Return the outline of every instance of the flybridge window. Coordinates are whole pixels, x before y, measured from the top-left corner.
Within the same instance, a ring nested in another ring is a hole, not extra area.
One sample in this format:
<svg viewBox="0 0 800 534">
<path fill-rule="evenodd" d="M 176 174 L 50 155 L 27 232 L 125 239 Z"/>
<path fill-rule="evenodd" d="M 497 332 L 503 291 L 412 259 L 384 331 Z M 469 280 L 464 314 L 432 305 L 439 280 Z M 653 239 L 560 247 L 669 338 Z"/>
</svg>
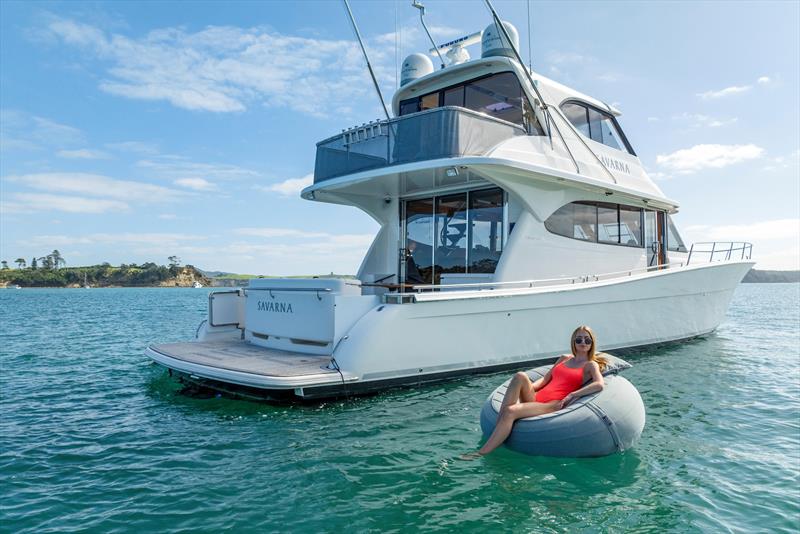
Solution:
<svg viewBox="0 0 800 534">
<path fill-rule="evenodd" d="M 543 131 L 536 120 L 533 110 L 515 74 L 511 72 L 504 72 L 473 80 L 420 96 L 401 101 L 399 106 L 400 116 L 442 106 L 454 106 L 463 107 L 523 126 L 530 132 L 537 135 L 543 135 Z"/>
<path fill-rule="evenodd" d="M 672 219 L 669 215 L 667 218 L 668 221 L 667 230 L 668 228 L 667 245 L 668 250 L 678 252 L 687 252 L 685 245 L 677 230 L 677 228 Z"/>
<path fill-rule="evenodd" d="M 587 241 L 635 247 L 641 247 L 643 242 L 642 225 L 642 208 L 599 202 L 574 202 L 557 209 L 545 222 L 546 229 L 552 233 L 571 238 Z"/>
<path fill-rule="evenodd" d="M 583 103 L 571 101 L 561 105 L 561 109 L 565 116 L 581 134 L 595 141 L 619 150 L 635 154 L 620 128 L 615 118 L 610 114 Z"/>
</svg>

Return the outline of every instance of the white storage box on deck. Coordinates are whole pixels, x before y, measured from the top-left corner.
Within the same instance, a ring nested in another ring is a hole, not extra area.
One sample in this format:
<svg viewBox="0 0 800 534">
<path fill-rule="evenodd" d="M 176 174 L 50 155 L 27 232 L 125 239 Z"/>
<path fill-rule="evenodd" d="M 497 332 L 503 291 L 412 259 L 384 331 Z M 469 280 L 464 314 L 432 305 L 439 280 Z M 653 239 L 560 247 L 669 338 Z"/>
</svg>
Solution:
<svg viewBox="0 0 800 534">
<path fill-rule="evenodd" d="M 358 280 L 326 279 L 253 279 L 246 290 L 245 319 L 245 338 L 254 344 L 277 349 L 316 354 L 330 354 L 339 338 L 365 313 L 379 303 L 378 296 L 362 296 Z"/>
</svg>

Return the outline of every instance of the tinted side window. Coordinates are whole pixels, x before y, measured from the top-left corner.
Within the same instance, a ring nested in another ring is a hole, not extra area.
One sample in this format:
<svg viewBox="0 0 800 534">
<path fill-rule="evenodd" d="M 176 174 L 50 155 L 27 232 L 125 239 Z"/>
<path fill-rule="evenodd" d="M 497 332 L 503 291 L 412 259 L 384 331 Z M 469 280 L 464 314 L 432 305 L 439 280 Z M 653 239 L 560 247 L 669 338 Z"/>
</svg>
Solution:
<svg viewBox="0 0 800 534">
<path fill-rule="evenodd" d="M 438 92 L 425 95 L 420 98 L 420 111 L 434 108 L 439 107 L 439 93 Z"/>
<path fill-rule="evenodd" d="M 413 113 L 420 111 L 419 106 L 419 98 L 412 98 L 400 102 L 400 116 L 405 115 Z"/>
<path fill-rule="evenodd" d="M 514 74 L 510 72 L 506 72 L 491 76 L 471 82 L 465 86 L 465 107 L 483 113 L 514 123 L 522 124 L 523 120 L 523 102 L 524 96 L 519 82 Z"/>
<path fill-rule="evenodd" d="M 590 137 L 590 133 L 588 121 L 587 110 L 585 107 L 572 103 L 565 103 L 561 108 L 566 117 L 576 128 L 581 133 L 587 137 Z"/>
<path fill-rule="evenodd" d="M 679 234 L 675 225 L 671 217 L 669 216 L 667 217 L 668 223 L 668 227 L 667 246 L 668 250 L 672 251 L 681 252 L 687 252 L 687 248 L 686 248 L 682 239 Z"/>
<path fill-rule="evenodd" d="M 593 205 L 575 202 L 561 207 L 548 218 L 545 222 L 545 226 L 550 232 L 567 237 L 583 240 L 592 241 L 596 241 L 597 208 Z"/>
<path fill-rule="evenodd" d="M 613 116 L 595 108 L 575 102 L 562 103 L 561 109 L 565 116 L 581 134 L 595 141 L 610 147 L 633 154 Z"/>
<path fill-rule="evenodd" d="M 593 109 L 588 109 L 589 123 L 592 139 L 603 144 L 619 150 L 624 150 L 623 146 L 612 120 L 610 116 L 604 115 Z"/>
<path fill-rule="evenodd" d="M 561 207 L 552 214 L 545 222 L 546 229 L 552 233 L 571 238 L 595 242 L 636 247 L 641 247 L 642 239 L 642 208 L 598 202 L 574 202 Z"/>
<path fill-rule="evenodd" d="M 443 106 L 453 106 L 464 107 L 464 86 L 458 86 L 453 88 L 447 89 L 444 91 L 444 95 Z"/>
<path fill-rule="evenodd" d="M 615 244 L 619 243 L 619 226 L 617 205 L 613 204 L 601 204 L 597 206 L 598 214 L 598 241 Z"/>
<path fill-rule="evenodd" d="M 468 272 L 475 273 L 494 273 L 503 250 L 503 207 L 504 201 L 502 189 L 492 189 L 483 191 L 469 192 L 469 251 Z"/>
<path fill-rule="evenodd" d="M 620 205 L 619 210 L 620 244 L 635 247 L 640 247 L 642 243 L 642 210 L 639 208 Z"/>
</svg>

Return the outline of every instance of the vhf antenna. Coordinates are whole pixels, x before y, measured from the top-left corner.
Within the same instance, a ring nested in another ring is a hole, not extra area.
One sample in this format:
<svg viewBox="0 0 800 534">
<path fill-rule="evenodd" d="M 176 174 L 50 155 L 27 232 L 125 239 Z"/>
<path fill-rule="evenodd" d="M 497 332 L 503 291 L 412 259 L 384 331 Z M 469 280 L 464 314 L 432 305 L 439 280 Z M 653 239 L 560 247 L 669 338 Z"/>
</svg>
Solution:
<svg viewBox="0 0 800 534">
<path fill-rule="evenodd" d="M 412 0 L 412 7 L 417 8 L 420 12 L 420 20 L 423 27 L 428 37 L 431 42 L 433 49 L 435 49 L 441 63 L 441 69 L 445 69 L 445 62 L 424 21 L 425 8 L 423 4 L 417 0 Z"/>
</svg>

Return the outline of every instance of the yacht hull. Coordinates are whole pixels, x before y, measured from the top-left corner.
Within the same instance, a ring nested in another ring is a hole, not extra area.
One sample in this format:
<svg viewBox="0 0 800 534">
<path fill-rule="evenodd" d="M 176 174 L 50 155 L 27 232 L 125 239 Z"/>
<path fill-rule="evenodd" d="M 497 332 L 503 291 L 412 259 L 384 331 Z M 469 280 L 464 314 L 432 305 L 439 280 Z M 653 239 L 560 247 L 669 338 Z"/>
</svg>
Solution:
<svg viewBox="0 0 800 534">
<path fill-rule="evenodd" d="M 754 263 L 748 261 L 709 264 L 664 270 L 603 281 L 536 289 L 471 292 L 440 292 L 419 297 L 421 301 L 404 304 L 382 304 L 369 310 L 348 330 L 335 347 L 328 367 L 319 362 L 315 369 L 286 376 L 274 371 L 266 364 L 258 368 L 232 370 L 230 361 L 192 358 L 192 350 L 185 350 L 182 358 L 172 357 L 158 346 L 148 347 L 148 355 L 156 362 L 218 390 L 224 385 L 239 385 L 263 392 L 268 399 L 272 393 L 292 391 L 296 397 L 310 399 L 372 392 L 396 386 L 424 384 L 464 375 L 522 368 L 532 363 L 548 361 L 569 350 L 568 338 L 577 325 L 590 325 L 596 332 L 601 350 L 614 350 L 666 343 L 707 334 L 717 328 L 724 318 L 735 288 Z M 289 354 L 281 365 L 292 362 Z M 295 357 L 307 359 L 308 355 L 298 353 Z"/>
</svg>

